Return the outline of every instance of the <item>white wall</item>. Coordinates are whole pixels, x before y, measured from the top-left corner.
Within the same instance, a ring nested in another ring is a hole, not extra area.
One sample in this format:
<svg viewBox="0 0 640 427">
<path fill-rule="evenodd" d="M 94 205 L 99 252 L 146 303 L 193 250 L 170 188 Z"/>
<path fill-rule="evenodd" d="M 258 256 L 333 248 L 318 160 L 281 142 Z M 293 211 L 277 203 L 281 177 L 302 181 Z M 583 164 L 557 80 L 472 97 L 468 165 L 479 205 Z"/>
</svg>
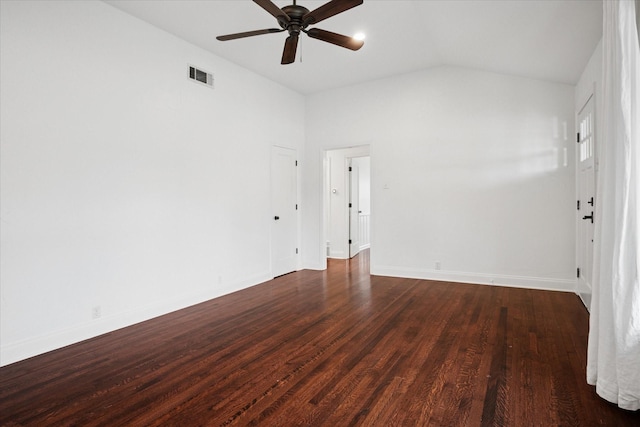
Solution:
<svg viewBox="0 0 640 427">
<path fill-rule="evenodd" d="M 596 98 L 596 111 L 601 110 L 601 97 L 602 75 L 603 59 L 602 40 L 600 40 L 591 57 L 576 86 L 575 93 L 575 107 L 576 113 L 582 108 L 591 95 L 595 92 Z M 596 119 L 602 115 L 597 113 Z M 595 129 L 598 131 L 600 126 Z"/>
<path fill-rule="evenodd" d="M 1 169 L 0 364 L 5 364 L 270 279 L 269 234 L 270 217 L 269 158 L 272 144 L 300 149 L 304 138 L 304 97 L 137 20 L 99 1 L 7 2 L 1 2 Z M 208 89 L 187 79 L 187 63 L 215 73 L 215 90 Z M 92 319 L 98 306 L 100 318 Z"/>
<path fill-rule="evenodd" d="M 573 134 L 574 126 L 574 87 L 454 67 L 440 67 L 423 71 L 314 95 L 307 99 L 307 133 L 303 197 L 304 263 L 309 268 L 322 267 L 320 236 L 324 227 L 320 194 L 322 150 L 364 144 L 371 145 L 371 193 L 372 203 L 371 270 L 372 274 L 465 281 L 568 290 L 572 290 L 575 283 L 575 198 Z"/>
</svg>

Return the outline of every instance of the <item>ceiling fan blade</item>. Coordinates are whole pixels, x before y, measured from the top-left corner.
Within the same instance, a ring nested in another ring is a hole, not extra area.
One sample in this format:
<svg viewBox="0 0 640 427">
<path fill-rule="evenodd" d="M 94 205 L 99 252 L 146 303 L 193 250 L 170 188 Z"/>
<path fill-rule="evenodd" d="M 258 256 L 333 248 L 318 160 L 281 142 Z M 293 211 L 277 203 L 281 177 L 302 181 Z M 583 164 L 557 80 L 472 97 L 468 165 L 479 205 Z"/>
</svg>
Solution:
<svg viewBox="0 0 640 427">
<path fill-rule="evenodd" d="M 277 29 L 273 28 L 271 29 L 267 29 L 251 31 L 239 33 L 225 35 L 216 37 L 217 40 L 221 41 L 225 41 L 254 36 L 273 33 L 277 33 L 285 31 L 284 29 Z"/>
<path fill-rule="evenodd" d="M 290 22 L 290 17 L 270 0 L 252 0 L 273 16 L 280 22 L 282 19 L 286 23 Z"/>
<path fill-rule="evenodd" d="M 357 6 L 363 3 L 363 0 L 331 0 L 331 1 L 308 13 L 303 16 L 303 23 L 306 25 L 314 24 L 335 15 Z"/>
<path fill-rule="evenodd" d="M 281 64 L 292 64 L 295 60 L 296 53 L 299 36 L 299 34 L 293 34 L 286 39 Z"/>
<path fill-rule="evenodd" d="M 313 38 L 346 48 L 354 51 L 360 49 L 364 45 L 364 41 L 355 39 L 351 37 L 346 36 L 317 28 L 313 28 L 305 32 L 309 35 L 308 36 Z"/>
</svg>

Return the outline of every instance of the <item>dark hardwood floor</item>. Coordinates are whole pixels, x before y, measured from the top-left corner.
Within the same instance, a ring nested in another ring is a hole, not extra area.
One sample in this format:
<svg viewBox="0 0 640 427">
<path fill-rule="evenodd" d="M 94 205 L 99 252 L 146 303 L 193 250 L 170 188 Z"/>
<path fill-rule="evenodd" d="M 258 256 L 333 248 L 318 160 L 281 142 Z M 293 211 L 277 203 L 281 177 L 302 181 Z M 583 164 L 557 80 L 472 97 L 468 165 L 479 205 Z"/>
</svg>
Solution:
<svg viewBox="0 0 640 427">
<path fill-rule="evenodd" d="M 599 398 L 585 380 L 588 314 L 575 294 L 369 276 L 367 251 L 350 261 L 331 261 L 327 272 L 303 271 L 286 275 L 269 282 L 15 364 L 0 368 L 0 426 L 94 426 L 302 425 L 329 426 L 623 426 L 640 425 L 640 414 L 623 411 Z"/>
</svg>

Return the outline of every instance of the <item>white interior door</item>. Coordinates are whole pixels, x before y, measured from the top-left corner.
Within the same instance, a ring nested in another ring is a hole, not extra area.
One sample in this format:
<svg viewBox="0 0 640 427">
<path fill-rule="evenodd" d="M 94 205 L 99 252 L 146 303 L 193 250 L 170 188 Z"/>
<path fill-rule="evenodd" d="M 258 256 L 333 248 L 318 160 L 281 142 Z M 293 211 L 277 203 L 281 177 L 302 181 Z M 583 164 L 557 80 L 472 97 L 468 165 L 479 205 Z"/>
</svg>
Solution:
<svg viewBox="0 0 640 427">
<path fill-rule="evenodd" d="M 350 160 L 348 169 L 349 175 L 349 187 L 350 187 L 348 208 L 349 210 L 349 257 L 351 258 L 358 254 L 360 250 L 359 225 L 359 216 L 360 212 L 359 207 L 359 170 L 355 163 Z"/>
<path fill-rule="evenodd" d="M 271 162 L 271 196 L 272 200 L 271 237 L 272 275 L 276 277 L 296 270 L 298 254 L 297 243 L 297 170 L 296 154 L 294 150 L 273 146 Z"/>
<path fill-rule="evenodd" d="M 578 228 L 577 241 L 578 291 L 588 305 L 590 300 L 592 286 L 593 264 L 594 214 L 595 210 L 595 131 L 594 100 L 592 96 L 579 113 L 578 117 L 579 131 L 577 139 L 578 143 L 578 173 L 577 184 L 578 190 L 577 213 Z"/>
</svg>

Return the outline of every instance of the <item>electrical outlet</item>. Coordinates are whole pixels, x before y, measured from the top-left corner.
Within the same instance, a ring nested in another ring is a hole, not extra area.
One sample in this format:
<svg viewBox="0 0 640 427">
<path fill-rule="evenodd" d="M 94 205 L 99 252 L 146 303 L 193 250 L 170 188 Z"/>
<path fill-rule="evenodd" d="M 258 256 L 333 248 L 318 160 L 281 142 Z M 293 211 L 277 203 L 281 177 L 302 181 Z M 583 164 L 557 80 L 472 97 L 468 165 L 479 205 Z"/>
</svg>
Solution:
<svg viewBox="0 0 640 427">
<path fill-rule="evenodd" d="M 92 319 L 97 319 L 101 317 L 101 307 L 99 306 L 94 306 L 92 309 Z"/>
</svg>

